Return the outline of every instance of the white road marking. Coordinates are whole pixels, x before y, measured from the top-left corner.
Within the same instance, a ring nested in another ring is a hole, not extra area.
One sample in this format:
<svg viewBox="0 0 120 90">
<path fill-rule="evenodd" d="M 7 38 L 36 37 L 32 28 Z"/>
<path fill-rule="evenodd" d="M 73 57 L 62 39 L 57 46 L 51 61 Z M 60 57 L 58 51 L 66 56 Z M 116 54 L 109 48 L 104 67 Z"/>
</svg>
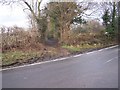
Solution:
<svg viewBox="0 0 120 90">
<path fill-rule="evenodd" d="M 102 49 L 101 49 L 97 51 L 102 51 Z"/>
<path fill-rule="evenodd" d="M 99 50 L 97 51 L 101 51 L 113 48 L 118 47 L 120 45 L 116 45 L 114 46 L 113 46 L 105 48 Z"/>
<path fill-rule="evenodd" d="M 91 54 L 96 52 L 98 51 L 94 51 L 86 53 L 87 54 Z"/>
<path fill-rule="evenodd" d="M 119 57 L 115 57 L 105 62 L 104 64 L 108 63 L 117 58 Z"/>
<path fill-rule="evenodd" d="M 25 65 L 14 67 L 10 68 L 6 68 L 1 70 L 0 71 L 10 70 L 20 68 L 30 66 L 38 65 L 51 62 L 60 61 L 70 58 L 71 57 L 67 57 L 63 58 L 57 59 L 47 61 L 43 61 L 43 62 L 36 63 Z"/>
<path fill-rule="evenodd" d="M 10 68 L 0 69 L 0 73 L 2 71 L 15 69 L 20 68 L 31 66 L 38 65 L 51 62 L 60 61 L 73 57 L 78 57 L 85 54 L 90 54 L 94 53 L 98 51 L 102 51 L 108 49 L 115 48 L 113 47 L 118 47 L 118 45 L 116 45 L 111 47 L 110 47 L 98 50 L 86 53 L 76 55 L 62 58 L 60 58 L 52 60 L 40 62 L 26 65 L 19 66 Z"/>
<path fill-rule="evenodd" d="M 72 57 L 78 57 L 84 54 L 79 54 Z"/>
</svg>

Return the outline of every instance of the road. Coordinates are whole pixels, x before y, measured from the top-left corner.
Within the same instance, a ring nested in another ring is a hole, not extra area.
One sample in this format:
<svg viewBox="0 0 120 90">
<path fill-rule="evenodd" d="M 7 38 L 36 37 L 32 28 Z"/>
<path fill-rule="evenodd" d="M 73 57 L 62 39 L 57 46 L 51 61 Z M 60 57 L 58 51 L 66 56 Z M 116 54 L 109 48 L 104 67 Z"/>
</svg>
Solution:
<svg viewBox="0 0 120 90">
<path fill-rule="evenodd" d="M 118 88 L 118 47 L 113 47 L 115 48 L 101 50 L 83 54 L 68 58 L 67 59 L 53 62 L 45 63 L 37 65 L 28 66 L 14 69 L 2 71 L 2 84 L 3 88 Z"/>
</svg>

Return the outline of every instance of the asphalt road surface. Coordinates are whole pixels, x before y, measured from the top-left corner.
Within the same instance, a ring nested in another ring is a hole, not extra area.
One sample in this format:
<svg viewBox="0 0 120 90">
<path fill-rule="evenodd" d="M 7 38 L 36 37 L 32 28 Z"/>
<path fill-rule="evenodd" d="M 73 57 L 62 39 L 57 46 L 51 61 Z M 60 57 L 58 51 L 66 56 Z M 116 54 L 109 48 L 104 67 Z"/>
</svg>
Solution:
<svg viewBox="0 0 120 90">
<path fill-rule="evenodd" d="M 83 54 L 82 55 L 78 55 L 74 57 L 68 58 L 64 60 L 52 62 L 36 65 L 29 66 L 25 67 L 2 71 L 2 87 L 5 88 L 118 88 L 118 47 L 113 47 L 115 48 L 101 50 Z"/>
</svg>

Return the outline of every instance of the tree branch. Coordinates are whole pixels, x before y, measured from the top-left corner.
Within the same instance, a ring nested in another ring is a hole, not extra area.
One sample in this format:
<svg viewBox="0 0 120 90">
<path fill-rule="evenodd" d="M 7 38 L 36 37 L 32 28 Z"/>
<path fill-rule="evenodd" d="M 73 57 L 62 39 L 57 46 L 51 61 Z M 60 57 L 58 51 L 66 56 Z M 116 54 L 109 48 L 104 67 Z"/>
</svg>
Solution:
<svg viewBox="0 0 120 90">
<path fill-rule="evenodd" d="M 41 1 L 38 1 L 38 16 L 40 19 L 40 5 L 42 1 L 43 0 L 39 0 Z"/>
<path fill-rule="evenodd" d="M 27 3 L 29 2 L 23 1 L 27 6 L 31 12 L 34 18 L 37 19 L 37 17 L 34 12 L 30 5 Z"/>
</svg>

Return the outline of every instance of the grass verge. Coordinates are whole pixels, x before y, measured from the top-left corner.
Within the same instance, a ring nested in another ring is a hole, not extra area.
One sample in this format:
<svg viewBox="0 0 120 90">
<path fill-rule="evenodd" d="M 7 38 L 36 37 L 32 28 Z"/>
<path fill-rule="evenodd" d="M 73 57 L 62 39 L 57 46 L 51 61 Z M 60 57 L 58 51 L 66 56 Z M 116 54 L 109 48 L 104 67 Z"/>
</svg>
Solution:
<svg viewBox="0 0 120 90">
<path fill-rule="evenodd" d="M 101 44 L 95 44 L 91 45 L 87 44 L 82 44 L 84 45 L 79 45 L 71 46 L 73 45 L 67 46 L 69 45 L 63 45 L 62 48 L 64 48 L 70 51 L 71 53 L 78 52 L 88 49 L 100 48 L 104 46 Z"/>
<path fill-rule="evenodd" d="M 53 56 L 57 55 L 57 51 L 53 48 L 50 50 L 38 50 L 40 51 L 34 50 L 30 50 L 22 51 L 18 50 L 4 53 L 1 54 L 2 60 L 2 66 L 5 66 L 5 68 L 8 64 L 8 66 L 12 65 L 11 66 L 16 63 L 22 64 L 23 63 L 30 63 L 35 62 L 35 59 L 39 59 L 39 58 L 43 59 L 49 57 L 55 57 Z"/>
<path fill-rule="evenodd" d="M 74 45 L 67 46 L 69 45 L 63 45 L 60 49 L 56 48 L 47 48 L 45 51 L 41 50 L 37 51 L 39 50 L 33 50 L 19 51 L 21 50 L 12 51 L 0 54 L 0 58 L 2 58 L 2 67 L 14 66 L 14 64 L 19 63 L 18 65 L 22 65 L 26 63 L 28 64 L 31 63 L 35 62 L 35 58 L 38 58 L 37 61 L 38 59 L 38 62 L 45 60 L 46 57 L 48 61 L 49 59 L 50 61 L 50 59 L 55 57 L 58 56 L 66 56 L 68 55 L 80 53 L 86 51 L 98 49 L 109 46 L 111 46 L 111 44 L 104 45 L 99 43 L 97 44 L 90 45 L 88 44 L 76 45 L 72 46 Z"/>
</svg>

